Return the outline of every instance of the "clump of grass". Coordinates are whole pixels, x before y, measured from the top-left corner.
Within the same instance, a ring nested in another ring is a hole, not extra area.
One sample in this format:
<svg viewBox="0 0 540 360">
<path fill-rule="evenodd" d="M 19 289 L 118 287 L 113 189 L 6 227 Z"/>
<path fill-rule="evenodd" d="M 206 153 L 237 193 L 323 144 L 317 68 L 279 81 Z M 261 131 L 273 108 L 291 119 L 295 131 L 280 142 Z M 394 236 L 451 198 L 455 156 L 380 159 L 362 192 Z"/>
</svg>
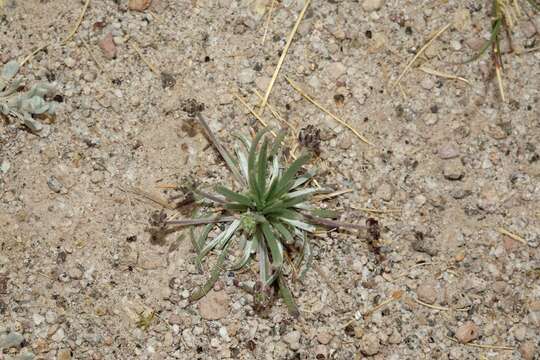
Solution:
<svg viewBox="0 0 540 360">
<path fill-rule="evenodd" d="M 520 4 L 520 0 L 491 0 L 492 5 L 491 10 L 491 32 L 490 37 L 480 49 L 477 54 L 465 62 L 472 62 L 479 58 L 490 49 L 490 54 L 494 68 L 500 94 L 502 101 L 505 101 L 505 95 L 502 76 L 503 70 L 503 66 L 500 42 L 505 34 L 511 45 L 511 29 L 522 15 L 522 9 Z M 540 4 L 535 0 L 527 0 L 522 3 L 529 3 L 536 11 L 540 10 Z"/>
<path fill-rule="evenodd" d="M 254 139 L 244 136 L 238 136 L 238 143 L 235 148 L 236 158 L 225 148 L 213 134 L 200 114 L 196 116 L 211 140 L 224 159 L 236 181 L 236 189 L 220 185 L 215 188 L 216 194 L 210 194 L 196 188 L 192 189 L 195 195 L 222 209 L 221 215 L 183 220 L 164 221 L 163 225 L 190 226 L 193 245 L 197 252 L 196 263 L 200 269 L 202 261 L 211 251 L 217 251 L 219 255 L 208 280 L 200 289 L 192 294 L 191 299 L 198 300 L 210 291 L 224 269 L 235 271 L 245 268 L 254 260 L 258 261 L 259 281 L 258 286 L 264 293 L 273 287 L 285 301 L 291 314 L 297 316 L 299 313 L 287 284 L 285 275 L 287 266 L 292 272 L 299 268 L 301 277 L 308 270 L 311 260 L 310 233 L 314 233 L 319 225 L 337 228 L 341 227 L 364 228 L 363 226 L 338 222 L 330 219 L 336 216 L 335 212 L 330 212 L 315 208 L 310 202 L 311 195 L 328 191 L 322 188 L 306 186 L 315 175 L 314 170 L 303 171 L 303 167 L 308 164 L 311 156 L 307 152 L 285 166 L 282 148 L 283 132 L 271 141 L 268 135 L 268 128 L 258 132 Z M 224 266 L 232 244 L 239 245 L 242 255 L 231 266 Z M 217 223 L 224 224 L 223 230 L 216 236 L 210 239 L 209 235 Z M 197 234 L 192 227 L 204 224 L 204 229 Z"/>
<path fill-rule="evenodd" d="M 33 85 L 28 91 L 23 91 L 25 86 L 24 79 L 17 75 L 20 65 L 15 61 L 11 61 L 4 65 L 0 73 L 0 114 L 18 120 L 34 133 L 38 134 L 42 133 L 43 125 L 35 119 L 35 117 L 46 116 L 54 116 L 57 104 L 46 96 L 53 94 L 53 85 L 46 83 L 40 83 Z"/>
</svg>

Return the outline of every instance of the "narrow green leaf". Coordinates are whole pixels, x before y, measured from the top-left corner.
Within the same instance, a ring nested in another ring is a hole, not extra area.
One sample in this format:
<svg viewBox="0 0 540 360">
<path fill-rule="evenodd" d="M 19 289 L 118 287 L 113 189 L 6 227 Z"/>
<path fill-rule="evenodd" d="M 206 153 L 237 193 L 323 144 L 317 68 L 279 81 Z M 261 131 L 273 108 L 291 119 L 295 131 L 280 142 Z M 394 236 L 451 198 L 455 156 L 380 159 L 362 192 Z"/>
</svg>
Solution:
<svg viewBox="0 0 540 360">
<path fill-rule="evenodd" d="M 256 200 L 257 206 L 262 206 L 262 202 L 259 196 L 257 188 L 257 146 L 261 139 L 268 130 L 269 132 L 269 128 L 265 128 L 257 133 L 257 134 L 251 145 L 248 157 L 248 165 L 249 185 L 251 192 L 255 196 Z"/>
<path fill-rule="evenodd" d="M 314 177 L 317 173 L 318 172 L 313 169 L 311 169 L 301 176 L 295 179 L 295 180 L 293 184 L 290 189 L 291 190 L 292 190 L 302 185 Z"/>
<path fill-rule="evenodd" d="M 262 146 L 258 156 L 257 165 L 257 185 L 258 195 L 262 200 L 266 191 L 266 181 L 268 161 L 267 156 L 267 151 L 268 143 L 266 139 L 265 139 Z"/>
<path fill-rule="evenodd" d="M 201 233 L 197 240 L 194 231 L 194 226 L 190 226 L 190 237 L 193 247 L 196 252 L 197 256 L 195 259 L 195 264 L 198 270 L 198 271 L 202 271 L 202 266 L 201 261 L 199 258 L 202 249 L 206 242 L 209 233 L 214 225 L 212 224 L 207 224 Z"/>
<path fill-rule="evenodd" d="M 203 286 L 197 291 L 191 295 L 191 301 L 195 301 L 200 299 L 208 293 L 213 287 L 223 269 L 223 265 L 228 252 L 229 247 L 230 243 L 228 243 L 223 249 L 220 254 L 215 265 L 214 266 L 211 272 L 211 276 Z"/>
<path fill-rule="evenodd" d="M 277 222 L 272 222 L 272 226 L 276 229 L 284 240 L 286 244 L 293 244 L 294 240 L 293 236 L 286 226 L 281 223 L 280 221 L 275 221 Z"/>
<path fill-rule="evenodd" d="M 220 240 L 217 246 L 222 249 L 229 241 L 229 240 L 234 234 L 240 226 L 241 222 L 241 220 L 234 220 L 230 225 L 225 231 L 224 233 L 225 233 L 224 237 Z"/>
<path fill-rule="evenodd" d="M 251 255 L 256 249 L 257 242 L 256 241 L 254 237 L 253 239 L 249 240 L 247 240 L 245 246 L 244 246 L 241 258 L 236 263 L 231 266 L 230 270 L 235 271 L 239 270 L 247 265 L 251 257 Z"/>
<path fill-rule="evenodd" d="M 272 259 L 272 266 L 275 271 L 280 271 L 283 264 L 283 246 L 276 237 L 268 223 L 262 223 L 261 226 L 266 241 L 271 251 Z"/>
<path fill-rule="evenodd" d="M 486 51 L 497 39 L 499 35 L 502 25 L 502 18 L 498 18 L 495 22 L 491 32 L 490 39 L 487 41 L 485 43 L 482 47 L 478 52 L 478 53 L 471 58 L 463 62 L 463 64 L 466 64 L 476 60 L 482 56 Z"/>
<path fill-rule="evenodd" d="M 315 226 L 308 224 L 298 220 L 294 220 L 283 218 L 282 217 L 283 220 L 291 225 L 311 233 L 315 232 L 316 229 Z"/>
<path fill-rule="evenodd" d="M 286 198 L 290 199 L 301 196 L 304 197 L 308 195 L 316 194 L 317 193 L 326 192 L 326 190 L 325 189 L 313 188 L 307 188 L 299 190 L 290 192 L 285 195 Z"/>
<path fill-rule="evenodd" d="M 223 186 L 219 185 L 216 188 L 216 192 L 224 196 L 230 201 L 235 202 L 248 207 L 252 205 L 252 200 L 248 197 L 239 193 L 233 191 Z"/>
<path fill-rule="evenodd" d="M 279 293 L 287 307 L 290 315 L 296 318 L 300 316 L 300 313 L 292 295 L 292 294 L 286 284 L 283 274 L 279 274 L 278 281 Z"/>
<path fill-rule="evenodd" d="M 249 177 L 248 170 L 248 162 L 246 152 L 242 151 L 237 145 L 235 149 L 237 155 L 239 166 L 243 176 L 246 178 L 246 184 Z"/>
<path fill-rule="evenodd" d="M 282 212 L 280 211 L 288 209 L 298 204 L 304 202 L 308 199 L 307 196 L 301 196 L 294 198 L 285 200 L 281 200 L 276 202 L 272 205 L 266 207 L 262 212 L 262 214 L 269 214 L 277 212 Z"/>
<path fill-rule="evenodd" d="M 294 183 L 293 179 L 296 174 L 304 164 L 305 164 L 309 161 L 310 157 L 309 155 L 303 155 L 293 162 L 281 177 L 277 186 L 275 193 L 271 196 L 279 197 L 288 192 L 291 187 Z"/>
<path fill-rule="evenodd" d="M 202 248 L 200 253 L 197 257 L 197 261 L 200 261 L 215 247 L 222 244 L 226 244 L 230 238 L 238 228 L 240 224 L 240 220 L 234 220 L 228 227 L 226 230 L 222 232 L 203 247 Z"/>
<path fill-rule="evenodd" d="M 273 143 L 270 154 L 270 156 L 275 157 L 277 158 L 278 153 L 282 145 L 282 143 L 286 135 L 286 132 L 284 131 L 280 131 L 277 136 Z"/>
</svg>

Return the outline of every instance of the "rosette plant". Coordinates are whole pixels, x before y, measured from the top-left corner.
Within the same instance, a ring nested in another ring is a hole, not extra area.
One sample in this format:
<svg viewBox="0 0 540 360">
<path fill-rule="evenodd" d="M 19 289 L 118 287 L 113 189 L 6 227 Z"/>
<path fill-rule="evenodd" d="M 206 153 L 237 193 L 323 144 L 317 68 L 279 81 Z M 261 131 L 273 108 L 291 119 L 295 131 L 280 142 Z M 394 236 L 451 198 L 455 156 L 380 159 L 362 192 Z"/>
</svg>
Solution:
<svg viewBox="0 0 540 360">
<path fill-rule="evenodd" d="M 196 262 L 200 269 L 202 260 L 213 250 L 219 253 L 216 263 L 207 282 L 191 296 L 191 300 L 198 300 L 210 291 L 224 269 L 234 271 L 245 268 L 253 260 L 258 261 L 259 280 L 263 290 L 275 286 L 292 314 L 298 315 L 298 311 L 284 277 L 285 266 L 292 266 L 296 269 L 301 268 L 301 275 L 309 267 L 311 251 L 308 234 L 316 232 L 316 225 L 331 227 L 345 227 L 362 228 L 358 225 L 342 223 L 322 218 L 329 213 L 315 208 L 310 204 L 311 195 L 328 191 L 319 187 L 308 186 L 316 172 L 302 169 L 312 157 L 308 154 L 303 154 L 289 164 L 284 164 L 285 159 L 282 149 L 283 133 L 270 140 L 268 127 L 259 131 L 253 139 L 245 136 L 239 136 L 235 149 L 235 159 L 231 154 L 216 138 L 200 114 L 196 114 L 198 119 L 208 136 L 227 164 L 235 180 L 235 188 L 219 185 L 215 187 L 215 194 L 210 194 L 194 187 L 190 190 L 200 198 L 222 209 L 221 215 L 203 218 L 165 221 L 164 225 L 191 226 L 191 236 L 194 247 L 197 252 Z M 237 244 L 241 250 L 239 258 L 229 266 L 224 266 L 230 247 Z M 218 222 L 222 224 L 222 232 L 210 239 L 209 235 Z M 205 224 L 204 229 L 197 234 L 193 227 Z"/>
</svg>

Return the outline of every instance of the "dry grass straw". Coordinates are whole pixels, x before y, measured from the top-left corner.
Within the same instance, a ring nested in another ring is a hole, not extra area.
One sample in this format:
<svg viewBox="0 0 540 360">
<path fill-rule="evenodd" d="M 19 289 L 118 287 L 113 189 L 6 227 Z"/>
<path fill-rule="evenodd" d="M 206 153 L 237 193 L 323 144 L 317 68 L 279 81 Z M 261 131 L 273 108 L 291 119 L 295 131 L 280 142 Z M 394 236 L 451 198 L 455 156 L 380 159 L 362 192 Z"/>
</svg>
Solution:
<svg viewBox="0 0 540 360">
<path fill-rule="evenodd" d="M 62 41 L 62 45 L 64 45 L 71 40 L 78 30 L 82 22 L 90 3 L 90 0 L 86 0 L 80 15 L 74 27 L 67 37 Z"/>
<path fill-rule="evenodd" d="M 393 83 L 393 86 L 398 85 L 403 77 L 410 69 L 414 63 L 431 44 L 448 29 L 451 25 L 450 23 L 443 27 L 429 40 L 426 43 L 416 54 L 410 62 L 408 63 L 403 71 Z"/>
<path fill-rule="evenodd" d="M 510 351 L 511 350 L 515 350 L 515 348 L 507 346 L 495 345 L 483 344 L 469 343 L 465 343 L 467 344 L 463 344 L 463 345 L 471 347 L 486 349 L 495 350 L 506 350 Z M 461 344 L 457 339 L 450 337 L 446 336 L 446 338 L 456 343 L 460 343 Z"/>
<path fill-rule="evenodd" d="M 400 213 L 403 211 L 400 209 L 378 209 L 362 207 L 351 206 L 353 209 L 362 211 L 370 213 L 379 214 L 391 214 Z"/>
<path fill-rule="evenodd" d="M 426 66 L 421 66 L 419 69 L 424 72 L 428 74 L 448 79 L 461 81 L 467 84 L 467 85 L 472 86 L 472 85 L 467 79 L 455 75 L 449 74 L 425 67 Z"/>
<path fill-rule="evenodd" d="M 415 298 L 416 299 L 412 299 L 418 304 L 427 307 L 431 309 L 443 311 L 468 311 L 469 307 L 456 309 L 452 308 L 444 307 L 436 305 L 429 304 L 424 302 L 420 300 Z"/>
<path fill-rule="evenodd" d="M 262 39 L 261 44 L 265 44 L 264 43 L 266 39 L 273 12 L 276 0 L 271 0 L 270 8 L 268 14 L 267 20 L 265 22 L 264 33 Z"/>
<path fill-rule="evenodd" d="M 495 230 L 500 233 L 509 237 L 514 240 L 519 242 L 525 245 L 528 245 L 528 242 L 523 238 L 501 227 L 499 227 Z"/>
<path fill-rule="evenodd" d="M 267 102 L 267 106 L 270 110 L 272 114 L 276 119 L 284 124 L 285 124 L 290 128 L 294 130 L 296 130 L 296 126 L 295 126 L 291 123 L 285 120 L 279 113 L 270 103 L 271 102 Z M 259 99 L 261 100 L 263 99 L 263 95 L 256 89 L 254 89 L 254 92 Z"/>
<path fill-rule="evenodd" d="M 158 69 L 150 62 L 149 62 L 143 54 L 139 47 L 135 42 L 131 42 L 130 44 L 131 46 L 135 51 L 141 59 L 149 68 L 154 74 L 159 75 L 160 73 Z"/>
<path fill-rule="evenodd" d="M 371 314 L 380 309 L 393 302 L 401 299 L 405 291 L 401 290 L 397 290 L 392 293 L 391 297 L 390 297 L 364 313 L 363 314 L 364 318 L 371 315 Z"/>
<path fill-rule="evenodd" d="M 283 50 L 271 80 L 266 91 L 262 101 L 260 105 L 259 115 L 262 115 L 273 87 L 288 51 L 293 39 L 302 20 L 312 0 L 306 0 L 305 4 L 301 12 L 298 17 L 296 22 L 288 38 L 285 46 Z"/>
<path fill-rule="evenodd" d="M 331 117 L 336 121 L 347 128 L 362 141 L 367 144 L 375 147 L 375 145 L 368 140 L 355 129 L 337 116 L 328 110 L 323 106 L 315 100 L 304 91 L 295 83 L 289 78 L 285 77 L 286 79 L 293 88 L 294 89 L 307 100 L 310 102 L 322 111 Z"/>
<path fill-rule="evenodd" d="M 73 29 L 68 35 L 61 43 L 61 45 L 65 45 L 69 41 L 71 40 L 78 30 L 82 22 L 90 3 L 90 0 L 86 0 L 80 15 Z M 20 65 L 21 67 L 33 58 L 36 54 L 45 49 L 53 43 L 48 43 L 39 47 L 28 55 L 21 61 Z"/>
</svg>

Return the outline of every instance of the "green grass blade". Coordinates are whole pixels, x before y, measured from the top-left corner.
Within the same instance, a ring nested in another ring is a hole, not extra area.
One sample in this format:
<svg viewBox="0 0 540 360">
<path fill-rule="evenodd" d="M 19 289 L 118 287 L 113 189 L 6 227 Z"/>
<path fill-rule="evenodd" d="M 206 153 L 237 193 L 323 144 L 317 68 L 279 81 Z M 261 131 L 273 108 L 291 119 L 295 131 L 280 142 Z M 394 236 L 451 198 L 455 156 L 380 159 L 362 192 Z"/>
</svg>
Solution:
<svg viewBox="0 0 540 360">
<path fill-rule="evenodd" d="M 257 133 L 257 134 L 251 145 L 248 157 L 248 162 L 249 186 L 252 193 L 256 199 L 257 206 L 262 206 L 262 202 L 259 196 L 257 186 L 257 146 L 261 139 L 268 130 L 269 132 L 269 128 L 265 128 Z"/>
<path fill-rule="evenodd" d="M 292 295 L 292 294 L 286 284 L 283 274 L 279 274 L 278 281 L 279 293 L 287 307 L 290 315 L 296 318 L 300 316 L 300 313 Z"/>
<path fill-rule="evenodd" d="M 278 232 L 284 240 L 286 244 L 293 244 L 294 242 L 294 238 L 290 231 L 289 231 L 285 225 L 284 225 L 279 221 L 274 221 L 276 222 L 272 222 L 272 225 Z"/>
<path fill-rule="evenodd" d="M 272 268 L 276 271 L 280 271 L 283 264 L 283 246 L 276 237 L 268 223 L 262 223 L 261 226 L 265 239 L 271 251 L 272 259 Z"/>
<path fill-rule="evenodd" d="M 240 220 L 234 220 L 228 227 L 225 231 L 222 232 L 203 247 L 202 247 L 201 251 L 197 257 L 196 261 L 201 261 L 212 249 L 219 245 L 223 248 L 223 245 L 227 243 L 230 238 L 238 228 L 240 224 Z"/>
<path fill-rule="evenodd" d="M 257 242 L 256 242 L 255 238 L 252 239 L 247 241 L 243 249 L 242 255 L 240 259 L 234 264 L 230 267 L 231 272 L 232 271 L 236 271 L 241 269 L 245 267 L 249 261 L 251 257 L 251 255 L 256 249 Z"/>
<path fill-rule="evenodd" d="M 216 187 L 216 192 L 226 197 L 229 201 L 238 203 L 239 204 L 250 207 L 253 203 L 252 200 L 248 197 L 239 193 L 233 191 L 223 186 L 219 185 L 217 186 Z"/>
<path fill-rule="evenodd" d="M 304 155 L 296 159 L 284 173 L 281 177 L 277 186 L 275 193 L 271 196 L 279 197 L 288 192 L 291 187 L 294 183 L 293 179 L 296 174 L 304 164 L 305 164 L 309 161 L 310 157 L 309 155 Z"/>
<path fill-rule="evenodd" d="M 296 197 L 305 197 L 308 195 L 310 195 L 322 192 L 326 192 L 326 190 L 325 189 L 313 188 L 306 188 L 304 189 L 290 192 L 285 195 L 286 198 L 291 199 L 295 198 Z"/>
<path fill-rule="evenodd" d="M 248 170 L 248 161 L 246 153 L 244 152 L 237 146 L 236 148 L 236 152 L 238 160 L 239 167 L 242 173 L 242 174 L 246 180 L 246 184 L 249 177 Z"/>
<path fill-rule="evenodd" d="M 280 131 L 277 136 L 273 143 L 270 154 L 271 157 L 275 157 L 277 158 L 282 145 L 284 139 L 286 135 L 286 132 L 284 131 Z"/>
<path fill-rule="evenodd" d="M 309 197 L 305 196 L 303 197 L 298 197 L 290 199 L 277 201 L 272 205 L 266 207 L 262 212 L 262 214 L 266 215 L 267 214 L 278 213 L 284 210 L 286 210 L 298 204 L 305 202 L 308 198 Z"/>
<path fill-rule="evenodd" d="M 308 171 L 304 174 L 296 179 L 290 189 L 291 190 L 292 190 L 302 185 L 314 177 L 317 173 L 315 170 L 311 170 L 309 171 Z"/>
<path fill-rule="evenodd" d="M 257 237 L 258 243 L 259 268 L 260 279 L 263 284 L 266 284 L 267 280 L 270 278 L 271 274 L 266 246 L 264 239 L 260 231 L 257 231 L 255 235 Z"/>
<path fill-rule="evenodd" d="M 289 219 L 296 220 L 300 218 L 300 214 L 297 212 L 293 210 L 289 209 L 281 209 L 279 212 L 279 216 L 277 213 L 273 214 L 269 214 L 268 217 L 271 219 L 279 219 L 284 218 Z"/>
<path fill-rule="evenodd" d="M 312 225 L 298 220 L 294 220 L 290 219 L 282 218 L 283 220 L 293 226 L 311 233 L 314 233 L 316 229 L 316 227 Z"/>
<path fill-rule="evenodd" d="M 212 269 L 210 278 L 207 281 L 200 289 L 191 295 L 191 301 L 195 301 L 200 299 L 208 293 L 213 287 L 223 269 L 223 265 L 228 252 L 229 247 L 230 243 L 228 243 L 221 252 L 218 258 L 216 263 Z"/>
<path fill-rule="evenodd" d="M 466 64 L 476 60 L 480 58 L 493 43 L 497 41 L 502 25 L 502 18 L 498 18 L 495 22 L 491 32 L 490 39 L 487 41 L 485 43 L 482 47 L 478 52 L 478 53 L 471 58 L 463 62 L 462 64 Z"/>
<path fill-rule="evenodd" d="M 268 164 L 267 151 L 268 143 L 265 138 L 258 157 L 257 164 L 257 185 L 258 195 L 261 199 L 264 197 L 266 190 L 266 186 L 267 168 Z"/>
<path fill-rule="evenodd" d="M 222 239 L 221 238 L 217 246 L 222 249 L 229 241 L 229 240 L 234 234 L 240 226 L 241 222 L 241 220 L 234 220 L 230 225 L 224 233 L 226 233 L 225 234 Z"/>
</svg>

